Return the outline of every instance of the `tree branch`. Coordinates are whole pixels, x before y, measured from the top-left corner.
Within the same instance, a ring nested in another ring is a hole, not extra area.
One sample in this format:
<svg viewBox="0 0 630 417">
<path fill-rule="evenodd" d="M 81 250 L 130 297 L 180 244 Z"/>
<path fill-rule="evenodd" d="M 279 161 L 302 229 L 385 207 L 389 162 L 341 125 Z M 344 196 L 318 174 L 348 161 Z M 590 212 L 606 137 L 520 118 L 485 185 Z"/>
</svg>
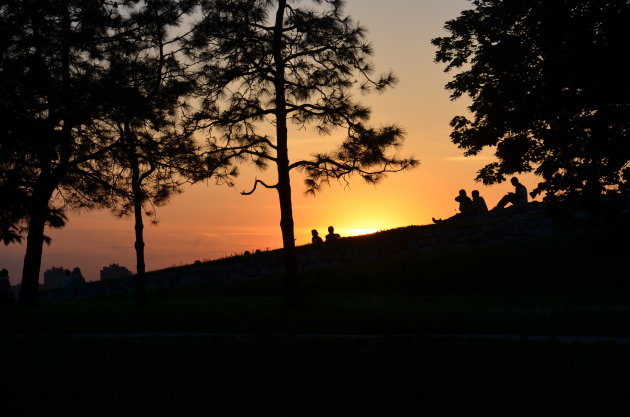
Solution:
<svg viewBox="0 0 630 417">
<path fill-rule="evenodd" d="M 269 185 L 262 181 L 263 180 L 256 179 L 253 187 L 249 192 L 245 191 L 241 191 L 241 195 L 250 195 L 254 193 L 256 189 L 258 184 L 260 184 L 266 188 L 271 189 L 275 189 L 277 188 L 277 184 L 273 185 Z"/>
</svg>

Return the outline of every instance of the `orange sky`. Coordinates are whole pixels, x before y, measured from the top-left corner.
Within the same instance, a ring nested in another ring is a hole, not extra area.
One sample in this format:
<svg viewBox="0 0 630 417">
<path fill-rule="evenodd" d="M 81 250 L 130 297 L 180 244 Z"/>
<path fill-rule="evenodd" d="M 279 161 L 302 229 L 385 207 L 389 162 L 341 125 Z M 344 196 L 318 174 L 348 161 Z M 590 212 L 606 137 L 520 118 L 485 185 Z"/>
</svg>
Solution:
<svg viewBox="0 0 630 417">
<path fill-rule="evenodd" d="M 453 199 L 459 189 L 479 189 L 491 208 L 511 188 L 508 183 L 490 187 L 474 182 L 477 170 L 491 158 L 490 152 L 476 159 L 462 158 L 462 152 L 449 141 L 449 121 L 453 116 L 465 113 L 466 101 L 451 102 L 444 86 L 451 76 L 443 73 L 443 66 L 433 62 L 434 47 L 430 43 L 431 38 L 442 35 L 444 21 L 457 16 L 469 3 L 464 0 L 348 0 L 348 12 L 370 30 L 368 36 L 375 48 L 374 59 L 378 72 L 393 69 L 401 80 L 397 87 L 382 94 L 359 97 L 373 108 L 373 125 L 396 123 L 407 131 L 404 154 L 412 154 L 422 162 L 416 170 L 390 176 L 377 186 L 367 185 L 355 177 L 349 187 L 339 184 L 325 189 L 315 197 L 305 197 L 301 178 L 297 175 L 292 177 L 297 244 L 309 243 L 311 229 L 316 228 L 323 235 L 330 224 L 343 236 L 359 233 L 359 229 L 382 230 L 401 226 L 431 223 L 431 216 L 447 217 L 455 213 L 457 206 Z M 258 249 L 281 247 L 277 195 L 274 190 L 259 189 L 253 196 L 240 196 L 239 191 L 250 189 L 254 176 L 269 175 L 243 168 L 235 188 L 201 184 L 188 188 L 167 206 L 158 209 L 159 225 L 145 228 L 147 268 L 151 270 Z M 55 266 L 71 269 L 78 265 L 88 280 L 96 280 L 101 267 L 115 262 L 135 271 L 132 219 L 116 219 L 105 210 L 71 215 L 69 223 L 64 229 L 47 231 L 53 239 L 52 245 L 44 247 L 42 271 Z M 326 138 L 309 131 L 290 136 L 290 156 L 293 160 L 314 152 L 334 149 L 343 131 Z M 7 268 L 14 285 L 20 280 L 25 245 L 0 246 L 0 268 Z M 530 191 L 537 181 L 531 176 L 522 176 L 522 181 Z"/>
</svg>

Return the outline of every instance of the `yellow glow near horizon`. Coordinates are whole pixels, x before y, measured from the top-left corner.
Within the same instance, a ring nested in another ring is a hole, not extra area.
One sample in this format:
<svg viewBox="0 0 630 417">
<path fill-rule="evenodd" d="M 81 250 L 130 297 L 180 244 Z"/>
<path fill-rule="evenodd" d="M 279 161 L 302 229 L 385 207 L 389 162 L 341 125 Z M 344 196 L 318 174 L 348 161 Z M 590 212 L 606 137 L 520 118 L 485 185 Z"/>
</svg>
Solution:
<svg viewBox="0 0 630 417">
<path fill-rule="evenodd" d="M 356 236 L 372 234 L 378 231 L 380 229 L 366 228 L 348 228 L 346 229 L 340 229 L 338 232 L 343 236 Z"/>
</svg>

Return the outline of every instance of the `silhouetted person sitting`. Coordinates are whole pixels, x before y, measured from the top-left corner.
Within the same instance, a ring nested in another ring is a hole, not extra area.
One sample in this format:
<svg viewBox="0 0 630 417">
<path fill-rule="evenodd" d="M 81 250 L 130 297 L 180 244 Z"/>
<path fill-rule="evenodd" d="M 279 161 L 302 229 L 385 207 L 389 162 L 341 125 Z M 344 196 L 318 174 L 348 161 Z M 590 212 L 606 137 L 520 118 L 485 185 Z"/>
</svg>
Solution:
<svg viewBox="0 0 630 417">
<path fill-rule="evenodd" d="M 474 190 L 471 194 L 472 194 L 472 200 L 475 210 L 475 214 L 478 215 L 482 215 L 487 213 L 488 209 L 485 201 L 483 197 L 481 197 L 479 192 L 478 190 Z"/>
<path fill-rule="evenodd" d="M 475 207 L 472 200 L 467 196 L 466 191 L 462 189 L 459 192 L 458 196 L 455 197 L 455 201 L 459 202 L 459 213 L 451 217 L 444 220 L 432 218 L 433 223 L 440 223 L 462 218 L 470 217 L 476 215 Z"/>
<path fill-rule="evenodd" d="M 317 245 L 322 244 L 323 242 L 322 238 L 319 235 L 316 229 L 314 229 L 311 231 L 312 237 L 312 244 Z"/>
<path fill-rule="evenodd" d="M 326 236 L 326 242 L 332 242 L 336 241 L 340 239 L 340 235 L 336 233 L 334 233 L 334 228 L 333 226 L 329 226 L 328 229 L 328 233 Z"/>
<path fill-rule="evenodd" d="M 511 192 L 507 194 L 503 197 L 501 199 L 493 210 L 505 208 L 506 205 L 509 204 L 516 206 L 527 204 L 528 200 L 527 191 L 526 187 L 522 185 L 516 177 L 512 177 L 510 181 L 515 188 L 515 192 Z"/>
</svg>

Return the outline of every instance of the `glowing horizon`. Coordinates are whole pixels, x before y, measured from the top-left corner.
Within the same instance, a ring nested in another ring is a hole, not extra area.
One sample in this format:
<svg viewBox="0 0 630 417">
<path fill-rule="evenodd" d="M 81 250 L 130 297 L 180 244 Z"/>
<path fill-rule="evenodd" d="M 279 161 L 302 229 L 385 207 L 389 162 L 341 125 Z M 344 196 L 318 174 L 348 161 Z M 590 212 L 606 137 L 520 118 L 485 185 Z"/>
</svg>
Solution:
<svg viewBox="0 0 630 417">
<path fill-rule="evenodd" d="M 360 236 L 372 234 L 385 229 L 358 228 L 349 228 L 347 229 L 343 229 L 339 230 L 340 234 L 345 235 L 349 237 L 356 236 Z"/>
</svg>

